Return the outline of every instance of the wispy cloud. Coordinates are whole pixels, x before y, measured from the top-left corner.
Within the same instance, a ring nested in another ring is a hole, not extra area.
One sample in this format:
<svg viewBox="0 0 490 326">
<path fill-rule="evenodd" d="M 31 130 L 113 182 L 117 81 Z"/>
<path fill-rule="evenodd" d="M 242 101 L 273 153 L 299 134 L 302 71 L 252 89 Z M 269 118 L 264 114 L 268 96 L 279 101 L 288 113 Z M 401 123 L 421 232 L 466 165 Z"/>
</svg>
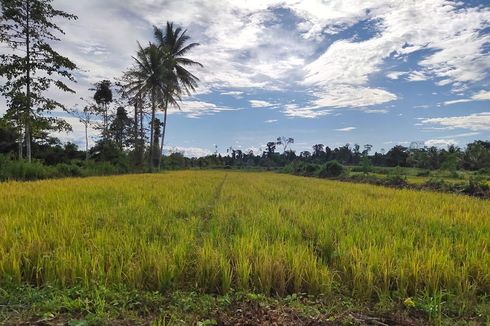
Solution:
<svg viewBox="0 0 490 326">
<path fill-rule="evenodd" d="M 388 110 L 384 109 L 366 109 L 362 111 L 366 113 L 377 114 L 385 114 L 389 112 Z"/>
<path fill-rule="evenodd" d="M 358 128 L 355 127 L 344 127 L 346 128 L 334 129 L 337 131 L 345 132 L 349 132 L 354 130 Z"/>
<path fill-rule="evenodd" d="M 234 109 L 227 107 L 221 107 L 216 105 L 212 103 L 202 101 L 194 100 L 184 100 L 180 105 L 180 110 L 176 109 L 169 109 L 168 112 L 169 114 L 184 113 L 187 117 L 192 118 L 198 118 L 207 115 L 212 115 L 220 112 L 227 111 L 233 111 L 239 109 Z"/>
<path fill-rule="evenodd" d="M 395 80 L 399 79 L 400 77 L 407 74 L 409 72 L 397 71 L 391 71 L 387 73 L 386 76 L 387 77 L 390 79 Z"/>
<path fill-rule="evenodd" d="M 276 104 L 267 101 L 261 100 L 249 100 L 250 105 L 254 108 L 258 108 L 271 107 L 275 105 Z"/>
<path fill-rule="evenodd" d="M 207 148 L 193 147 L 175 146 L 169 145 L 171 146 L 167 146 L 164 150 L 164 153 L 167 155 L 174 153 L 182 153 L 184 156 L 189 157 L 201 157 L 212 154 L 212 150 L 206 149 Z"/>
<path fill-rule="evenodd" d="M 331 110 L 321 109 L 318 107 L 302 107 L 297 104 L 291 103 L 284 106 L 284 110 L 282 111 L 287 117 L 294 118 L 301 118 L 312 119 L 331 114 Z"/>
<path fill-rule="evenodd" d="M 241 91 L 229 91 L 227 92 L 221 92 L 220 95 L 223 95 L 232 96 L 236 98 L 242 98 L 242 95 L 245 93 Z"/>
<path fill-rule="evenodd" d="M 472 114 L 464 116 L 458 116 L 438 118 L 421 118 L 419 122 L 423 125 L 435 125 L 445 129 L 467 129 L 475 131 L 486 131 L 490 130 L 490 112 L 483 112 L 481 113 Z"/>
<path fill-rule="evenodd" d="M 479 92 L 474 94 L 469 98 L 458 99 L 454 100 L 446 101 L 442 104 L 447 105 L 462 103 L 470 102 L 475 101 L 479 101 L 490 100 L 490 91 L 487 91 L 483 90 Z"/>
<path fill-rule="evenodd" d="M 447 147 L 450 145 L 457 145 L 458 143 L 456 140 L 452 139 L 430 139 L 424 142 L 425 146 L 432 147 L 432 146 L 439 147 Z"/>
</svg>

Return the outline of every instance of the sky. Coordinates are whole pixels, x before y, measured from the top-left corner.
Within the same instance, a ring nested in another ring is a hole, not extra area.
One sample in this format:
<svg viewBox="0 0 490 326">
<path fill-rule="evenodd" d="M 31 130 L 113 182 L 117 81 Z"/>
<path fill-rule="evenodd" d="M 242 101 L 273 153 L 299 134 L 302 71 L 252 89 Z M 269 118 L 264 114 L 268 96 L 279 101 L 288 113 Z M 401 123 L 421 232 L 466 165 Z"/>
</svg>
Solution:
<svg viewBox="0 0 490 326">
<path fill-rule="evenodd" d="M 170 151 L 179 150 L 190 156 L 199 156 L 218 151 L 225 153 L 227 148 L 262 151 L 266 143 L 280 136 L 293 137 L 296 142 L 291 148 L 297 151 L 310 150 L 313 144 L 321 143 L 333 147 L 349 144 L 373 144 L 375 150 L 388 149 L 398 144 L 407 146 L 414 141 L 431 146 L 464 145 L 476 139 L 490 140 L 490 3 L 486 1 L 403 0 L 159 0 L 54 0 L 55 7 L 77 15 L 79 20 L 58 23 L 66 33 L 54 47 L 78 64 L 76 94 L 51 94 L 69 107 L 82 103 L 79 98 L 92 96 L 91 85 L 99 80 L 119 78 L 123 71 L 130 67 L 139 42 L 144 45 L 152 40 L 152 26 L 164 27 L 168 20 L 186 29 L 193 42 L 201 43 L 188 55 L 205 66 L 192 71 L 202 80 L 194 96 L 184 98 L 181 109 L 170 108 L 165 147 Z M 76 118 L 68 118 L 75 131 L 57 136 L 83 145 L 83 128 Z"/>
</svg>

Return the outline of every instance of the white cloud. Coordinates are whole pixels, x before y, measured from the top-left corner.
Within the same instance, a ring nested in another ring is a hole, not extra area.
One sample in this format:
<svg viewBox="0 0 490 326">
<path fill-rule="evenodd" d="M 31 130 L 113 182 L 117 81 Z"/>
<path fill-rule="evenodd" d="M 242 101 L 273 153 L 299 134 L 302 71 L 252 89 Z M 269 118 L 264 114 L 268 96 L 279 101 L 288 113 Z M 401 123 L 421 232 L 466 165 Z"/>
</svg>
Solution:
<svg viewBox="0 0 490 326">
<path fill-rule="evenodd" d="M 245 92 L 239 91 L 229 91 L 227 92 L 223 92 L 219 94 L 221 95 L 225 95 L 232 96 L 236 98 L 241 98 L 244 93 Z"/>
<path fill-rule="evenodd" d="M 450 145 L 457 145 L 458 143 L 456 140 L 452 139 L 430 139 L 424 142 L 425 146 L 432 147 L 432 146 L 439 147 L 447 147 Z"/>
<path fill-rule="evenodd" d="M 399 77 L 407 74 L 407 72 L 397 71 L 391 71 L 387 73 L 386 76 L 387 77 L 390 79 L 395 80 L 399 79 Z"/>
<path fill-rule="evenodd" d="M 293 103 L 287 104 L 286 104 L 282 112 L 288 117 L 293 118 L 297 117 L 298 118 L 308 118 L 310 119 L 328 115 L 331 114 L 331 110 L 320 109 L 317 107 L 300 107 L 299 105 Z"/>
<path fill-rule="evenodd" d="M 268 123 L 274 123 L 278 121 L 277 119 L 268 119 L 270 120 L 266 120 L 263 122 Z"/>
<path fill-rule="evenodd" d="M 420 119 L 422 125 L 436 125 L 442 128 L 447 129 L 467 129 L 475 131 L 490 131 L 490 112 L 482 112 L 480 113 L 472 114 L 464 116 L 460 116 L 437 118 L 424 118 Z"/>
<path fill-rule="evenodd" d="M 384 109 L 366 109 L 362 111 L 366 113 L 379 114 L 385 114 L 389 112 L 388 110 Z"/>
<path fill-rule="evenodd" d="M 469 98 L 465 98 L 461 99 L 447 101 L 443 102 L 444 105 L 448 105 L 462 103 L 470 102 L 475 101 L 479 101 L 490 100 L 490 91 L 487 91 L 483 90 L 474 94 Z"/>
<path fill-rule="evenodd" d="M 380 88 L 358 87 L 353 87 L 349 85 L 334 85 L 332 88 L 328 89 L 327 88 L 321 91 L 313 93 L 318 98 L 311 103 L 318 107 L 363 107 L 388 102 L 396 99 L 398 96 Z"/>
<path fill-rule="evenodd" d="M 168 114 L 183 113 L 188 117 L 193 118 L 198 118 L 205 115 L 212 115 L 219 112 L 239 110 L 226 107 L 220 107 L 212 103 L 202 101 L 194 100 L 184 100 L 180 105 L 180 110 L 175 108 L 171 108 L 168 110 Z"/>
<path fill-rule="evenodd" d="M 487 76 L 486 71 L 490 65 L 490 57 L 484 53 L 484 45 L 489 42 L 490 36 L 478 33 L 490 22 L 490 9 L 484 8 L 458 9 L 457 4 L 443 0 L 413 1 L 390 1 L 364 2 L 369 9 L 369 14 L 362 15 L 351 13 L 354 20 L 370 18 L 376 19 L 378 34 L 370 39 L 359 42 L 352 40 L 337 40 L 316 60 L 305 67 L 306 73 L 304 84 L 318 89 L 315 95 L 319 98 L 315 101 L 327 106 L 339 106 L 352 107 L 377 104 L 395 100 L 397 96 L 385 90 L 369 86 L 369 77 L 383 69 L 382 65 L 387 58 L 404 58 L 408 55 L 423 49 L 430 49 L 436 52 L 426 55 L 418 63 L 424 71 L 411 72 L 407 80 L 424 80 L 428 78 L 441 78 L 439 85 L 452 84 L 458 89 L 464 88 L 464 84 L 482 80 Z M 364 101 L 349 95 L 359 92 L 377 94 Z M 405 73 L 399 72 L 388 72 L 388 78 L 396 79 Z M 349 6 L 358 6 L 362 8 L 363 4 L 350 2 Z M 342 91 L 347 88 L 352 90 L 347 92 Z"/>
<path fill-rule="evenodd" d="M 344 127 L 346 128 L 334 129 L 337 131 L 345 132 L 349 132 L 354 130 L 358 128 L 355 127 Z"/>
<path fill-rule="evenodd" d="M 477 100 L 490 100 L 490 91 L 487 91 L 483 90 L 477 93 L 472 96 L 472 99 Z"/>
<path fill-rule="evenodd" d="M 328 1 L 269 0 L 240 2 L 195 0 L 183 3 L 176 0 L 129 0 L 122 3 L 116 0 L 71 2 L 56 0 L 55 5 L 65 10 L 77 13 L 81 17 L 78 21 L 63 25 L 67 33 L 63 47 L 64 52 L 80 64 L 86 78 L 92 82 L 104 78 L 111 78 L 127 67 L 136 48 L 136 40 L 145 41 L 151 38 L 150 24 L 163 25 L 169 16 L 176 23 L 188 28 L 193 40 L 202 43 L 191 55 L 206 65 L 198 74 L 202 81 L 201 93 L 222 87 L 257 87 L 269 89 L 285 88 L 303 80 L 304 85 L 318 87 L 318 101 L 326 106 L 340 106 L 354 107 L 382 103 L 394 100 L 396 96 L 388 91 L 368 85 L 369 76 L 381 70 L 383 61 L 390 56 L 398 58 L 422 49 L 436 50 L 431 54 L 426 55 L 418 63 L 424 69 L 410 73 L 408 80 L 421 80 L 433 76 L 441 78 L 440 84 L 464 83 L 483 79 L 490 64 L 489 57 L 483 53 L 484 44 L 489 41 L 489 36 L 477 34 L 490 21 L 490 9 L 482 7 L 459 9 L 457 4 L 444 0 L 430 0 L 411 2 L 386 0 L 368 1 L 357 0 L 349 1 L 334 0 Z M 304 58 L 311 57 L 319 47 L 326 34 L 335 34 L 363 20 L 370 20 L 376 33 L 372 38 L 359 42 L 355 39 L 335 41 L 319 58 L 307 63 Z M 288 9 L 301 20 L 296 31 L 284 28 L 274 8 Z M 345 87 L 378 94 L 363 103 L 357 99 L 349 101 L 352 91 L 342 91 Z M 407 72 L 392 71 L 387 73 L 388 78 L 396 79 Z M 305 66 L 306 79 L 299 71 Z M 333 96 L 338 98 L 334 103 L 329 99 Z"/>
<path fill-rule="evenodd" d="M 407 80 L 412 81 L 424 81 L 428 79 L 428 78 L 423 72 L 419 71 L 413 71 L 408 75 Z"/>
<path fill-rule="evenodd" d="M 167 146 L 167 147 L 164 151 L 165 155 L 168 155 L 174 153 L 181 153 L 185 156 L 190 158 L 195 157 L 201 157 L 205 156 L 210 155 L 213 153 L 211 150 L 205 148 L 195 147 L 172 146 Z"/>
<path fill-rule="evenodd" d="M 261 108 L 274 106 L 276 104 L 267 101 L 259 100 L 249 100 L 250 105 L 255 108 Z"/>
<path fill-rule="evenodd" d="M 459 99 L 457 100 L 452 100 L 443 102 L 444 105 L 450 105 L 454 104 L 470 102 L 474 100 L 470 99 Z"/>
<path fill-rule="evenodd" d="M 445 139 L 461 138 L 475 136 L 480 134 L 480 132 L 466 132 L 468 133 L 463 133 L 451 135 L 440 137 L 438 138 Z"/>
<path fill-rule="evenodd" d="M 408 141 L 385 141 L 387 142 L 383 142 L 383 144 L 388 145 L 392 144 L 401 145 L 407 145 L 411 143 Z"/>
</svg>

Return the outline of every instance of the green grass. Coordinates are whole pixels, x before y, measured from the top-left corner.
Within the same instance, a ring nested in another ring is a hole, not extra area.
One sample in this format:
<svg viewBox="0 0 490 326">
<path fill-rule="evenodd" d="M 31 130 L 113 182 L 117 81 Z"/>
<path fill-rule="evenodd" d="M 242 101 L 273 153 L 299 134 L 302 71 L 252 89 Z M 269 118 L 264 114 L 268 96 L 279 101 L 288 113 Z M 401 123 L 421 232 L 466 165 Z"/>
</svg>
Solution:
<svg viewBox="0 0 490 326">
<path fill-rule="evenodd" d="M 11 307 L 15 291 L 20 288 L 18 298 L 27 298 L 27 310 L 39 314 L 29 297 L 26 288 L 36 292 L 47 288 L 60 291 L 56 301 L 72 289 L 90 292 L 90 300 L 97 300 L 97 292 L 108 288 L 110 293 L 133 291 L 142 295 L 154 295 L 157 302 L 166 294 L 182 291 L 225 296 L 236 291 L 282 297 L 297 293 L 334 298 L 349 298 L 377 307 L 392 301 L 391 308 L 421 311 L 434 322 L 447 318 L 476 318 L 482 322 L 488 319 L 490 284 L 490 218 L 490 202 L 463 196 L 422 191 L 398 190 L 381 187 L 267 173 L 245 173 L 225 171 L 182 171 L 153 175 L 139 175 L 39 181 L 30 183 L 11 182 L 0 185 L 0 288 L 0 299 Z M 69 308 L 83 315 L 92 310 Z M 409 297 L 415 305 L 404 303 Z M 142 304 L 141 309 L 154 304 Z"/>
</svg>

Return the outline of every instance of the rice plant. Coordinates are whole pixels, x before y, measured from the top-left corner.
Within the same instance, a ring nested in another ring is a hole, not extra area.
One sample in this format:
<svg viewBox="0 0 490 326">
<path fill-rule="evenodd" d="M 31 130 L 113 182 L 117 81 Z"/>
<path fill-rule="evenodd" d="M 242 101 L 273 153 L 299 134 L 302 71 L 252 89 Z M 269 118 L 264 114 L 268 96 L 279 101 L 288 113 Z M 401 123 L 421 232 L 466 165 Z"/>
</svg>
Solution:
<svg viewBox="0 0 490 326">
<path fill-rule="evenodd" d="M 30 183 L 11 182 L 0 185 L 0 286 L 20 284 L 61 286 L 122 285 L 130 288 L 160 291 L 176 289 L 197 290 L 213 293 L 226 293 L 232 289 L 282 296 L 292 293 L 329 293 L 333 290 L 372 301 L 384 297 L 437 297 L 441 293 L 470 305 L 490 292 L 490 202 L 458 195 L 406 190 L 397 190 L 369 185 L 353 184 L 276 174 L 209 171 L 182 171 L 155 175 L 136 175 L 39 181 Z"/>
</svg>

